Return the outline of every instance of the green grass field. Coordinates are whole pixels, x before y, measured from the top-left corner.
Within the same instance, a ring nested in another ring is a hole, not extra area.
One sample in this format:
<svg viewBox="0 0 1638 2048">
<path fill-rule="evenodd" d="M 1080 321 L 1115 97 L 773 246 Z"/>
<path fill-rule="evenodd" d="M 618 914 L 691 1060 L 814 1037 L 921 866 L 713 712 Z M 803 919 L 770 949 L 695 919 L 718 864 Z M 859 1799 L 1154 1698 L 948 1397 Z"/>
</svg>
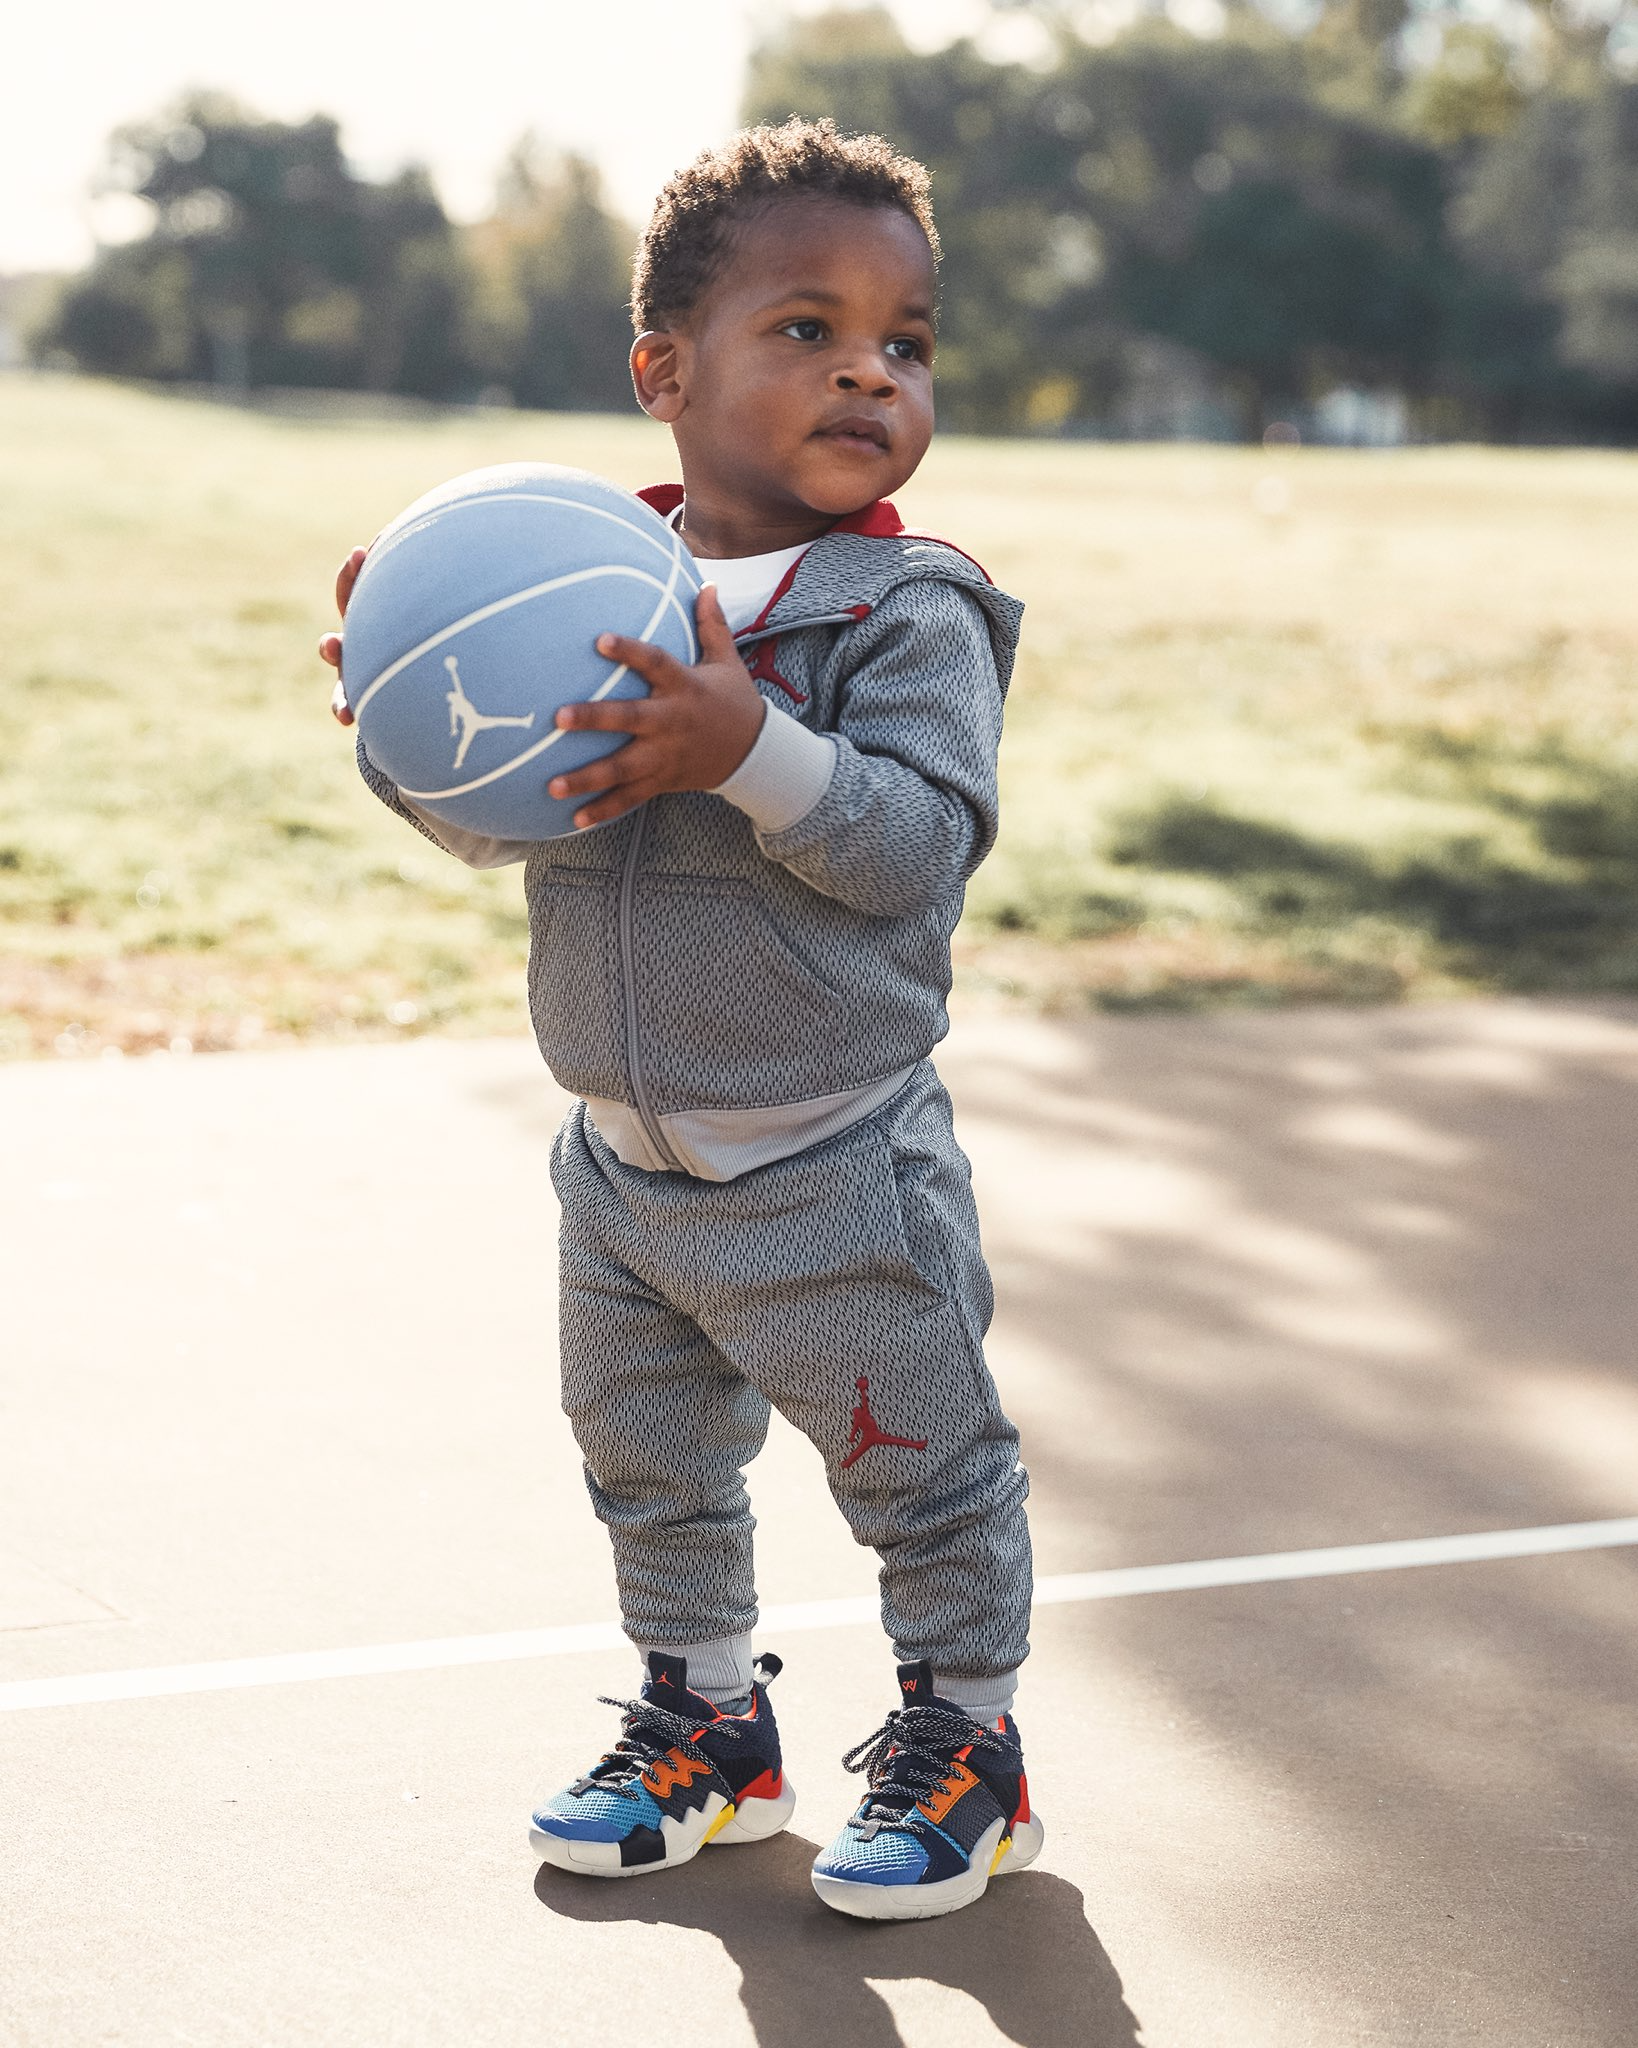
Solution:
<svg viewBox="0 0 1638 2048">
<path fill-rule="evenodd" d="M 966 990 L 1064 1006 L 1391 999 L 1486 989 L 1638 989 L 1638 456 L 1457 450 L 1366 454 L 949 441 L 939 444 L 902 509 L 974 552 L 1030 605 L 1006 740 L 1004 837 L 975 886 L 957 947 Z M 474 876 L 408 833 L 362 791 L 312 646 L 326 624 L 335 560 L 429 484 L 479 462 L 522 456 L 585 464 L 630 485 L 673 473 L 666 437 L 645 422 L 495 413 L 400 419 L 271 416 L 68 380 L 0 378 L 0 919 L 0 1049 L 12 1055 L 523 1026 L 518 872 Z"/>
</svg>

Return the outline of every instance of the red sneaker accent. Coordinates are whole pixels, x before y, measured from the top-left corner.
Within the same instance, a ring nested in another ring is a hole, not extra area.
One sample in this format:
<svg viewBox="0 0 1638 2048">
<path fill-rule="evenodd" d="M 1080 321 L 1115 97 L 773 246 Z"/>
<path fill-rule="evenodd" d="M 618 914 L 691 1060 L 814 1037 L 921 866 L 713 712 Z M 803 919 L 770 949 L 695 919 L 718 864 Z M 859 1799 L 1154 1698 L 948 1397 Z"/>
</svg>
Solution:
<svg viewBox="0 0 1638 2048">
<path fill-rule="evenodd" d="M 1031 1815 L 1027 1784 L 1027 1778 L 1021 1775 L 1019 1793 L 1019 1806 L 1013 1817 L 1011 1825 L 1015 1828 L 1022 1823 L 1029 1822 Z"/>
<path fill-rule="evenodd" d="M 779 1797 L 783 1789 L 782 1768 L 779 1772 L 765 1771 L 739 1793 L 736 1804 L 749 1799 L 770 1799 Z"/>
</svg>

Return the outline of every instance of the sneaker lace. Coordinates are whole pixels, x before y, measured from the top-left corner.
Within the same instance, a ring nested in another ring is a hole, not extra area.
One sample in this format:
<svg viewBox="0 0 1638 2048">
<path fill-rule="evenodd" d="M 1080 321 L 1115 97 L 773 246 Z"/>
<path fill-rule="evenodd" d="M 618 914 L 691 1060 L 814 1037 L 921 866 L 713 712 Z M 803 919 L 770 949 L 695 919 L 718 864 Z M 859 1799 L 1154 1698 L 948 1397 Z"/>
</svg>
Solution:
<svg viewBox="0 0 1638 2048">
<path fill-rule="evenodd" d="M 845 1754 L 841 1761 L 849 1772 L 866 1773 L 870 1793 L 848 1824 L 867 1839 L 880 1828 L 907 1830 L 913 1826 L 913 1810 L 923 1798 L 944 1788 L 956 1750 L 1004 1749 L 998 1736 L 964 1714 L 937 1706 L 919 1706 L 892 1710 L 879 1730 Z"/>
<path fill-rule="evenodd" d="M 700 1746 L 696 1738 L 704 1731 L 699 1722 L 645 1699 L 626 1700 L 599 1695 L 600 1702 L 622 1710 L 622 1733 L 615 1745 L 571 1790 L 596 1787 L 632 1800 L 637 1796 L 636 1779 L 652 1764 L 676 1750 L 691 1761 L 714 1767 L 714 1760 Z M 716 1735 L 732 1740 L 742 1740 L 744 1730 L 730 1717 L 711 1724 Z"/>
</svg>

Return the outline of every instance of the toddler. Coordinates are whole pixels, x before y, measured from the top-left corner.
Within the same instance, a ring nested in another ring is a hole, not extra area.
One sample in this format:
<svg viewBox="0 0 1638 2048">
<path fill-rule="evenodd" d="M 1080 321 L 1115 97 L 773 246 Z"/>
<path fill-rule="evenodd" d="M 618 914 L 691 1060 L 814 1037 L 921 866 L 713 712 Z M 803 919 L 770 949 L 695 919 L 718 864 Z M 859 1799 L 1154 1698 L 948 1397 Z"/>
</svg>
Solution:
<svg viewBox="0 0 1638 2048">
<path fill-rule="evenodd" d="M 1011 1708 L 1027 1641 L 1031 1577 L 1024 1468 L 982 1353 L 993 1300 L 964 1156 L 930 1054 L 947 1029 L 951 930 L 997 825 L 996 754 L 1021 608 L 955 547 L 905 530 L 889 499 L 916 471 L 932 435 L 937 244 L 925 170 L 882 141 L 798 121 L 747 132 L 680 171 L 661 194 L 636 261 L 632 374 L 639 403 L 673 432 L 683 482 L 642 493 L 701 561 L 697 665 L 616 635 L 597 643 L 651 686 L 646 700 L 569 707 L 558 723 L 630 735 L 619 751 L 550 785 L 581 803 L 576 834 L 534 846 L 486 840 L 422 813 L 358 750 L 363 778 L 389 807 L 474 866 L 526 862 L 532 1018 L 548 1067 L 578 1098 L 552 1155 L 561 1212 L 561 1386 L 595 1510 L 611 1535 L 624 1624 L 646 1673 L 614 1746 L 578 1779 L 535 1802 L 530 1839 L 560 1868 L 609 1877 L 683 1864 L 707 1844 L 760 1840 L 785 1827 L 794 1804 L 767 1690 L 780 1660 L 753 1656 L 752 1522 L 744 1480 L 775 1406 L 815 1444 L 853 1536 L 879 1554 L 883 1622 L 899 1663 L 895 1706 L 846 1760 L 867 1789 L 812 1872 L 821 1899 L 860 1918 L 929 1918 L 978 1899 L 993 1873 L 1031 1861 L 1041 1847 Z M 337 584 L 343 609 L 364 553 L 354 551 Z"/>
</svg>

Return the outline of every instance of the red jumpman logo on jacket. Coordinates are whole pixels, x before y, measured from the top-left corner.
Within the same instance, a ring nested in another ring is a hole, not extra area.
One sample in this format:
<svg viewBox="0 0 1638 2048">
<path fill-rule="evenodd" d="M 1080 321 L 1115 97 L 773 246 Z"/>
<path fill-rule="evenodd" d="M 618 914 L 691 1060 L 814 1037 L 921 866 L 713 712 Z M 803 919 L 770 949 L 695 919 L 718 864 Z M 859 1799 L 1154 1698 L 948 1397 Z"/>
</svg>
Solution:
<svg viewBox="0 0 1638 2048">
<path fill-rule="evenodd" d="M 927 1447 L 927 1440 L 912 1440 L 886 1433 L 879 1426 L 870 1407 L 867 1378 L 861 1376 L 856 1383 L 860 1399 L 852 1411 L 848 1454 L 842 1459 L 840 1469 L 845 1469 L 853 1464 L 870 1448 L 880 1445 L 901 1447 L 924 1451 Z"/>
</svg>

